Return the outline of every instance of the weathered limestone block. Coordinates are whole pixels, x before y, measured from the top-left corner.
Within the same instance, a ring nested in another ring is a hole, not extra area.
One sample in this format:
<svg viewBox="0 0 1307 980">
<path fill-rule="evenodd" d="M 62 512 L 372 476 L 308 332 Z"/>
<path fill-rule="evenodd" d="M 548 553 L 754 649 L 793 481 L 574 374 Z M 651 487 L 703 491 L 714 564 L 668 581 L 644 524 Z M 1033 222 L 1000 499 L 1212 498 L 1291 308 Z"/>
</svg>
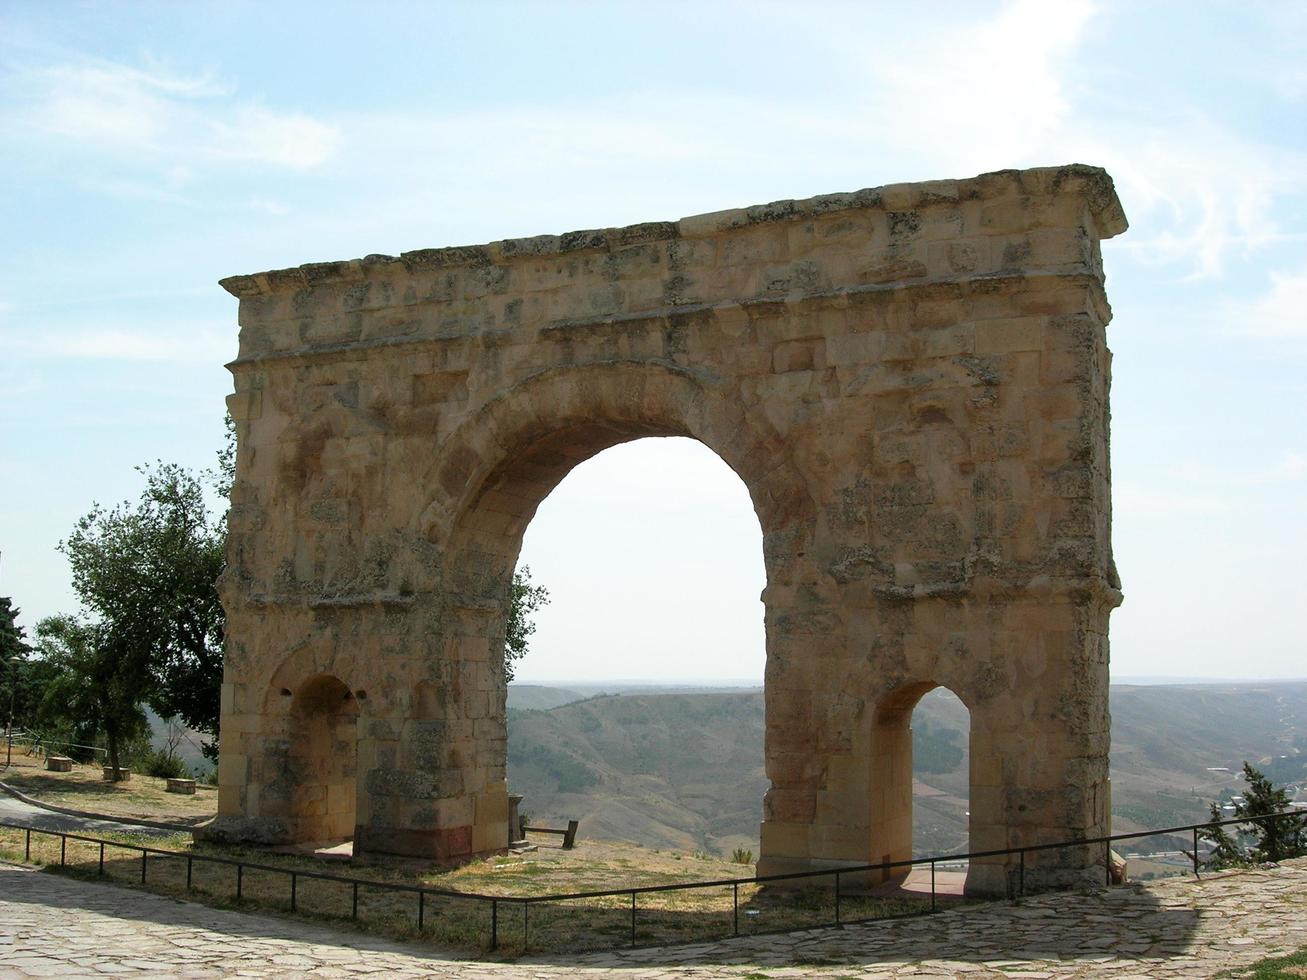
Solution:
<svg viewBox="0 0 1307 980">
<path fill-rule="evenodd" d="M 238 454 L 223 597 L 228 617 L 219 813 L 212 833 L 268 841 L 354 836 L 356 849 L 458 860 L 504 847 L 508 832 L 502 656 L 508 591 L 522 536 L 540 502 L 576 464 L 615 444 L 644 436 L 689 435 L 716 451 L 747 485 L 763 531 L 767 641 L 767 772 L 760 871 L 847 867 L 911 854 L 911 708 L 928 689 L 945 684 L 968 704 L 972 727 L 972 846 L 1001 848 L 1107 831 L 1107 614 L 1121 600 L 1110 543 L 1107 320 L 1099 242 L 1126 228 L 1109 176 L 1093 167 L 1071 166 L 886 187 L 640 225 L 302 266 L 223 281 L 239 300 L 240 354 L 232 363 Z M 973 869 L 974 890 L 1001 890 L 1013 862 L 996 858 Z M 1030 858 L 1030 873 L 1089 868 L 1092 854 Z"/>
</svg>

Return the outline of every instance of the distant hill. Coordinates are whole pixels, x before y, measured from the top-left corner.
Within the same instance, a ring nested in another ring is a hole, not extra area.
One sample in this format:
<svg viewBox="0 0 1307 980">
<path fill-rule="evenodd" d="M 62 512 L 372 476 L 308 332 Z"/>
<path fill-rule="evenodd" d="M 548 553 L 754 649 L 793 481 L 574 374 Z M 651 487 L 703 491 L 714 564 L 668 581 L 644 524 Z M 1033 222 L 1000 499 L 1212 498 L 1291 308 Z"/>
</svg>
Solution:
<svg viewBox="0 0 1307 980">
<path fill-rule="evenodd" d="M 173 752 L 182 760 L 193 773 L 202 776 L 212 771 L 215 764 L 203 755 L 201 746 L 208 741 L 206 736 L 175 721 L 171 725 L 147 706 L 143 706 L 151 732 L 151 748 L 158 751 L 171 747 Z"/>
<path fill-rule="evenodd" d="M 1244 783 L 1237 777 L 1246 759 L 1286 785 L 1307 783 L 1307 682 L 1112 687 L 1111 696 L 1113 728 L 1112 761 L 1114 829 L 1121 833 L 1150 826 L 1187 823 L 1207 816 L 1207 802 L 1241 792 Z"/>
<path fill-rule="evenodd" d="M 759 691 L 742 693 L 627 695 L 600 696 L 546 711 L 509 711 L 509 774 L 511 791 L 525 795 L 523 809 L 534 816 L 552 821 L 582 818 L 587 836 L 628 840 L 652 846 L 726 853 L 739 845 L 755 850 L 761 799 L 768 785 L 762 767 L 762 695 Z"/>
<path fill-rule="evenodd" d="M 539 710 L 546 710 L 584 699 L 588 695 L 572 690 L 547 686 L 512 683 L 507 688 L 507 704 L 510 709 Z"/>
<path fill-rule="evenodd" d="M 695 693 L 635 693 L 574 700 L 548 710 L 523 710 L 510 690 L 509 735 L 509 775 L 512 792 L 524 794 L 523 810 L 548 823 L 578 817 L 587 836 L 628 840 L 651 846 L 726 853 L 738 846 L 756 850 L 762 797 L 768 785 L 763 769 L 763 698 L 760 690 Z M 1245 759 L 1273 772 L 1277 781 L 1307 788 L 1307 682 L 1251 684 L 1119 686 L 1112 689 L 1113 736 L 1112 761 L 1114 829 L 1118 832 L 1197 821 L 1206 816 L 1208 802 L 1240 791 L 1239 770 Z M 923 699 L 913 715 L 915 776 L 914 841 L 917 853 L 939 853 L 967 848 L 966 830 L 969 715 L 961 702 L 948 691 L 936 690 Z"/>
</svg>

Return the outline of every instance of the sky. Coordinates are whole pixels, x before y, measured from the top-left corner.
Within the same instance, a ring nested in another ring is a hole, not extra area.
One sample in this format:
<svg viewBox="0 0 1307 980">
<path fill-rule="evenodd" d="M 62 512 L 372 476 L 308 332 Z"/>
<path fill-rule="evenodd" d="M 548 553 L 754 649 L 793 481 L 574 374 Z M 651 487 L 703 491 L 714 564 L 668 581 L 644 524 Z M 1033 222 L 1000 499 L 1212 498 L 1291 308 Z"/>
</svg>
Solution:
<svg viewBox="0 0 1307 980">
<path fill-rule="evenodd" d="M 29 630 L 40 617 L 76 608 L 59 542 L 94 501 L 110 504 L 139 494 L 138 464 L 162 458 L 198 469 L 213 465 L 236 346 L 236 301 L 216 285 L 221 277 L 318 261 L 639 222 L 910 180 L 965 177 L 996 169 L 1082 162 L 1109 169 L 1132 227 L 1103 247 L 1112 305 L 1114 544 L 1127 600 L 1112 616 L 1113 676 L 1304 677 L 1307 531 L 1307 4 L 1126 2 L 751 3 L 62 3 L 6 1 L 0 15 L 0 595 L 12 596 Z M 518 673 L 521 680 L 762 680 L 761 537 L 743 485 L 715 455 L 687 440 L 646 440 L 614 448 L 576 469 L 538 511 L 522 555 L 552 597 Z"/>
</svg>

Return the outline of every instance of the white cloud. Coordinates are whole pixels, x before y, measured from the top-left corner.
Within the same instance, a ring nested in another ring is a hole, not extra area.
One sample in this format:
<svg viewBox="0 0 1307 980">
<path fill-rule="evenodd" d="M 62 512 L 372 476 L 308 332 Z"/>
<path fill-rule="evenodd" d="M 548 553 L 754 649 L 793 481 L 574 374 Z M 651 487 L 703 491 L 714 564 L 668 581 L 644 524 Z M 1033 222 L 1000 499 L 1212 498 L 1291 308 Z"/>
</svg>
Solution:
<svg viewBox="0 0 1307 980">
<path fill-rule="evenodd" d="M 1231 513 L 1236 509 L 1230 501 L 1220 495 L 1179 490 L 1170 485 L 1165 489 L 1133 482 L 1117 481 L 1113 487 L 1113 509 L 1116 519 L 1146 517 L 1151 519 L 1184 518 L 1221 515 Z"/>
<path fill-rule="evenodd" d="M 145 362 L 221 363 L 235 355 L 237 346 L 234 328 L 224 325 L 187 325 L 174 328 L 165 333 L 133 327 L 112 326 L 24 331 L 9 328 L 0 333 L 0 348 L 9 358 L 16 355 L 39 359 L 94 359 Z"/>
<path fill-rule="evenodd" d="M 1188 268 L 1189 278 L 1219 277 L 1231 252 L 1245 253 L 1300 238 L 1302 233 L 1282 229 L 1278 219 L 1284 198 L 1307 191 L 1307 157 L 1243 139 L 1212 120 L 1195 117 L 1181 120 L 1164 130 L 1153 126 L 1123 126 L 1114 134 L 1099 138 L 1095 152 L 1099 161 L 1113 173 L 1127 211 L 1136 226 L 1132 235 L 1115 247 L 1133 251 L 1140 258 L 1155 264 L 1175 264 Z"/>
<path fill-rule="evenodd" d="M 1176 473 L 1174 482 L 1178 484 L 1196 484 L 1209 486 L 1242 487 L 1267 487 L 1302 481 L 1307 477 L 1307 456 L 1297 452 L 1286 451 L 1277 462 L 1266 466 L 1241 471 L 1235 468 L 1226 468 L 1214 470 L 1194 462 L 1185 463 Z"/>
<path fill-rule="evenodd" d="M 987 19 L 965 21 L 872 51 L 866 31 L 851 32 L 833 41 L 840 59 L 865 59 L 869 113 L 863 122 L 882 148 L 878 156 L 908 158 L 921 175 L 957 176 L 988 169 L 1078 162 L 1104 166 L 1113 176 L 1134 229 L 1116 248 L 1128 249 L 1152 264 L 1176 266 L 1188 279 L 1220 276 L 1231 252 L 1257 250 L 1299 235 L 1279 227 L 1284 197 L 1307 191 L 1307 156 L 1241 135 L 1211 115 L 1203 102 L 1179 97 L 1140 78 L 1133 91 L 1115 75 L 1110 88 L 1079 52 L 1099 11 L 1094 3 L 1012 0 Z M 1280 58 L 1277 78 L 1302 70 L 1295 58 Z"/>
<path fill-rule="evenodd" d="M 287 205 L 275 200 L 256 196 L 250 198 L 247 202 L 247 207 L 251 210 L 278 217 L 288 214 L 291 210 Z"/>
<path fill-rule="evenodd" d="M 1246 304 L 1226 303 L 1225 319 L 1237 332 L 1251 336 L 1274 339 L 1307 339 L 1307 263 L 1295 271 L 1271 271 L 1271 288 L 1255 301 Z"/>
<path fill-rule="evenodd" d="M 194 205 L 187 196 L 155 181 L 116 176 L 106 176 L 93 174 L 79 178 L 78 183 L 84 189 L 123 199 L 146 201 L 158 204 L 189 207 Z"/>
<path fill-rule="evenodd" d="M 915 148 L 941 160 L 953 160 L 964 169 L 993 169 L 1049 152 L 1072 108 L 1065 81 L 1070 61 L 1096 8 L 1083 0 L 1051 4 L 1040 0 L 1016 0 L 1003 6 L 992 19 L 959 23 L 951 29 L 925 31 L 880 50 L 869 62 L 870 94 L 882 137 L 898 144 L 897 150 Z M 848 55 L 866 38 L 850 37 Z M 1044 163 L 1066 162 L 1058 154 Z"/>
<path fill-rule="evenodd" d="M 275 111 L 256 104 L 236 102 L 233 90 L 206 77 L 191 78 L 106 62 L 87 62 L 22 72 L 17 85 L 27 95 L 15 121 L 22 127 L 98 153 L 114 153 L 150 163 L 169 177 L 189 179 L 194 167 L 247 162 L 304 171 L 321 165 L 335 152 L 339 135 L 333 126 L 301 113 Z"/>
<path fill-rule="evenodd" d="M 850 18 L 845 30 L 831 31 L 825 21 L 795 39 L 837 79 L 840 97 L 822 102 L 800 87 L 787 102 L 764 96 L 654 92 L 552 107 L 547 114 L 495 109 L 471 115 L 387 114 L 342 120 L 350 146 L 337 162 L 345 173 L 408 169 L 415 192 L 401 203 L 368 202 L 369 221 L 401 229 L 421 202 L 448 222 L 461 204 L 429 198 L 455 186 L 484 213 L 470 186 L 491 186 L 502 202 L 549 187 L 549 199 L 577 221 L 611 222 L 677 216 L 656 213 L 662 192 L 671 200 L 716 207 L 755 203 L 771 193 L 797 196 L 902 179 L 961 176 L 998 168 L 1080 162 L 1104 166 L 1112 173 L 1134 228 L 1118 245 L 1147 263 L 1172 269 L 1175 278 L 1218 277 L 1231 257 L 1301 237 L 1301 230 L 1281 227 L 1285 198 L 1307 191 L 1307 155 L 1240 134 L 1197 101 L 1147 95 L 1105 98 L 1081 51 L 1098 11 L 1092 3 L 1014 0 L 987 17 L 955 15 L 944 28 L 911 21 L 887 31 L 879 18 Z M 802 32 L 788 7 L 761 9 L 788 32 Z M 613 201 L 640 203 L 639 213 L 613 213 Z M 501 225 L 514 209 L 505 203 L 499 211 Z M 723 200 L 722 183 L 736 196 Z"/>
<path fill-rule="evenodd" d="M 232 122 L 210 122 L 211 137 L 210 152 L 219 159 L 267 163 L 298 170 L 312 169 L 325 162 L 336 149 L 338 134 L 334 127 L 303 114 L 280 113 L 258 107 L 249 106 L 238 109 Z"/>
</svg>

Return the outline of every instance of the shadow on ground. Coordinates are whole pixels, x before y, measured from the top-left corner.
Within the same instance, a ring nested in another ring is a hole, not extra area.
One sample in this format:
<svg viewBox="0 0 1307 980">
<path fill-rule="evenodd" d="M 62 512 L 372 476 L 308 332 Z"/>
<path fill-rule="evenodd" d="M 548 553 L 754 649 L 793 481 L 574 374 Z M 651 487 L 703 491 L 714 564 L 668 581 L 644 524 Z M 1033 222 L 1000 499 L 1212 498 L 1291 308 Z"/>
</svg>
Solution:
<svg viewBox="0 0 1307 980">
<path fill-rule="evenodd" d="M 663 940 L 672 922 L 692 921 L 694 944 L 589 953 L 591 942 L 575 941 L 564 950 L 532 952 L 526 958 L 537 964 L 588 965 L 716 964 L 853 966 L 929 959 L 981 963 L 1009 960 L 1078 960 L 1177 955 L 1189 941 L 1199 920 L 1195 910 L 1164 906 L 1146 891 L 1127 886 L 1085 895 L 1065 894 L 1041 896 L 1018 903 L 993 902 L 924 915 L 850 926 L 766 935 L 762 925 L 750 921 L 745 928 L 758 934 L 725 939 L 732 929 L 731 916 L 655 909 L 637 910 L 636 941 Z M 42 905 L 62 913 L 83 911 L 162 926 L 201 927 L 234 938 L 273 938 L 377 950 L 436 960 L 509 959 L 521 946 L 520 908 L 500 911 L 501 952 L 493 956 L 433 945 L 443 911 L 437 902 L 427 908 L 426 930 L 417 942 L 399 942 L 352 930 L 349 923 L 266 914 L 274 909 L 243 911 L 210 908 L 108 884 L 0 866 L 0 902 Z M 585 909 L 552 903 L 531 909 L 529 927 L 533 943 L 560 929 L 574 930 L 579 917 L 587 922 L 585 933 L 611 945 L 630 936 L 630 908 Z M 489 909 L 483 909 L 485 921 L 464 923 L 480 935 L 489 935 Z M 756 919 L 765 921 L 766 909 L 759 905 Z"/>
</svg>

